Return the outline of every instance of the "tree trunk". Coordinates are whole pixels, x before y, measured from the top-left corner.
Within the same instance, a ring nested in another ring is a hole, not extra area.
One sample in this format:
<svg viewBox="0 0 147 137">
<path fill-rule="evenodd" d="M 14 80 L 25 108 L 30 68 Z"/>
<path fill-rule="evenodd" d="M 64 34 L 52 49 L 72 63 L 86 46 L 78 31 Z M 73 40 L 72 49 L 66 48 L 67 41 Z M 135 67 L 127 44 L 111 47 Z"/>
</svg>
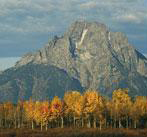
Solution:
<svg viewBox="0 0 147 137">
<path fill-rule="evenodd" d="M 102 127 L 102 123 L 100 119 L 100 123 L 99 128 L 101 131 Z"/>
<path fill-rule="evenodd" d="M 8 128 L 11 128 L 11 122 L 9 120 Z"/>
<path fill-rule="evenodd" d="M 90 128 L 91 126 L 90 119 L 88 117 L 87 127 Z"/>
<path fill-rule="evenodd" d="M 48 129 L 48 122 L 46 122 L 46 132 Z"/>
<path fill-rule="evenodd" d="M 129 124 L 129 120 L 127 115 L 126 120 L 126 127 L 128 130 Z"/>
<path fill-rule="evenodd" d="M 41 120 L 41 132 L 43 128 L 43 124 Z"/>
<path fill-rule="evenodd" d="M 23 114 L 20 115 L 22 115 L 21 122 L 21 127 L 25 126 L 24 125 L 23 120 Z"/>
<path fill-rule="evenodd" d="M 119 128 L 121 128 L 121 120 L 119 118 Z"/>
<path fill-rule="evenodd" d="M 93 127 L 96 128 L 96 118 L 94 117 L 93 123 Z"/>
<path fill-rule="evenodd" d="M 6 114 L 4 112 L 4 127 L 7 127 L 6 120 Z"/>
<path fill-rule="evenodd" d="M 112 117 L 110 119 L 110 127 L 113 128 L 113 124 Z"/>
<path fill-rule="evenodd" d="M 20 121 L 18 119 L 18 128 L 20 128 Z"/>
<path fill-rule="evenodd" d="M 75 115 L 74 118 L 74 128 L 76 126 L 75 119 Z"/>
<path fill-rule="evenodd" d="M 16 118 L 14 122 L 15 124 L 15 130 L 17 127 L 17 123 Z"/>
<path fill-rule="evenodd" d="M 116 122 L 117 122 L 115 117 L 114 122 L 114 128 L 116 128 Z"/>
<path fill-rule="evenodd" d="M 137 123 L 135 118 L 134 123 L 134 128 L 137 128 Z"/>
<path fill-rule="evenodd" d="M 2 126 L 2 120 L 0 118 L 0 129 Z"/>
<path fill-rule="evenodd" d="M 18 111 L 18 119 L 17 117 L 18 124 L 18 128 L 20 128 L 20 115 Z"/>
<path fill-rule="evenodd" d="M 107 119 L 105 117 L 105 127 L 103 128 L 107 128 Z"/>
<path fill-rule="evenodd" d="M 84 120 L 82 116 L 82 129 L 84 126 Z"/>
<path fill-rule="evenodd" d="M 33 119 L 31 123 L 32 127 L 32 131 L 34 128 L 34 124 Z"/>
<path fill-rule="evenodd" d="M 61 119 L 61 128 L 64 128 L 64 120 L 62 116 Z"/>
</svg>

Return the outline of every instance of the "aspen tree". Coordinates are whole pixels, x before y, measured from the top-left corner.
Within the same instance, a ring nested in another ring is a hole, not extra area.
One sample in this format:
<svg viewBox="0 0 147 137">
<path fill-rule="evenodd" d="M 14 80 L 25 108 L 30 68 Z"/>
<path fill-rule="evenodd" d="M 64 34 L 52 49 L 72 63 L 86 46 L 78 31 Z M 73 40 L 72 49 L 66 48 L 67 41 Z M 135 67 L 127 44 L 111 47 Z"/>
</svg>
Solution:
<svg viewBox="0 0 147 137">
<path fill-rule="evenodd" d="M 97 91 L 93 90 L 88 90 L 84 93 L 83 97 L 84 95 L 84 111 L 85 115 L 87 118 L 87 127 L 90 128 L 91 126 L 91 119 L 90 119 L 93 114 L 94 113 L 99 102 L 98 95 Z M 94 123 L 96 119 L 95 118 L 94 116 Z"/>
</svg>

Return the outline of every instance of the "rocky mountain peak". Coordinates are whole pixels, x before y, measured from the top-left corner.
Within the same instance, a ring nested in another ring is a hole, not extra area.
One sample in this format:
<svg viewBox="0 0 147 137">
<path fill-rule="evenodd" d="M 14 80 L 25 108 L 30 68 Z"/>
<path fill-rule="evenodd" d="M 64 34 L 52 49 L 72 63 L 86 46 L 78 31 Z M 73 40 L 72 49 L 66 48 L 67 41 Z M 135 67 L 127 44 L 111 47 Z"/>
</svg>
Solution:
<svg viewBox="0 0 147 137">
<path fill-rule="evenodd" d="M 77 37 L 81 35 L 84 30 L 88 30 L 93 32 L 98 31 L 107 31 L 107 29 L 106 25 L 103 24 L 98 22 L 93 22 L 81 21 L 77 21 L 75 22 L 71 25 L 67 31 L 67 35 L 69 36 L 73 36 Z"/>
<path fill-rule="evenodd" d="M 86 60 L 91 58 L 94 56 L 100 56 L 102 57 L 105 53 L 110 54 L 110 48 L 116 50 L 116 51 L 121 49 L 122 47 L 130 45 L 128 43 L 127 37 L 123 34 L 119 32 L 113 33 L 115 32 L 110 32 L 108 28 L 104 24 L 96 22 L 79 21 L 75 21 L 69 28 L 67 32 L 61 37 L 60 38 L 56 36 L 43 48 L 35 53 L 31 54 L 28 54 L 21 59 L 16 65 L 18 67 L 24 65 L 28 63 L 33 62 L 38 64 L 43 63 L 45 64 L 50 62 L 54 62 L 55 61 L 51 61 L 50 53 L 52 57 L 52 54 L 54 49 L 61 49 L 61 51 L 65 53 L 69 58 L 73 58 L 77 57 L 81 59 L 82 60 Z"/>
<path fill-rule="evenodd" d="M 114 89 L 121 88 L 128 88 L 133 91 L 133 94 L 143 95 L 147 89 L 147 59 L 133 47 L 132 47 L 128 41 L 128 39 L 124 33 L 118 32 L 113 32 L 105 25 L 101 23 L 95 22 L 79 21 L 75 21 L 69 28 L 62 37 L 55 36 L 50 42 L 46 44 L 46 46 L 36 52 L 25 55 L 21 60 L 16 63 L 15 69 L 19 69 L 24 67 L 29 64 L 45 65 L 46 66 L 50 65 L 62 70 L 68 74 L 72 78 L 76 79 L 80 83 L 82 88 L 85 89 L 89 88 L 98 90 L 105 94 L 110 95 Z"/>
</svg>

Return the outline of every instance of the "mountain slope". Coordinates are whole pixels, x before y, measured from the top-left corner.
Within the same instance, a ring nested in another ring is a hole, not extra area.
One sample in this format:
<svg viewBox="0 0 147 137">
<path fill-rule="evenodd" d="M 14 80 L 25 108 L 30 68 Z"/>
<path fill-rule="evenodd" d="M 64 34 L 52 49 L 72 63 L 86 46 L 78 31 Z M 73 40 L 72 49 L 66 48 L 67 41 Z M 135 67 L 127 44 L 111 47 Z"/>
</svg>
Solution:
<svg viewBox="0 0 147 137">
<path fill-rule="evenodd" d="M 21 60 L 16 63 L 15 68 L 16 70 L 24 68 L 27 64 L 38 65 L 50 65 L 62 70 L 64 70 L 69 77 L 73 78 L 80 83 L 82 89 L 86 89 L 90 88 L 99 90 L 102 94 L 110 96 L 113 90 L 119 88 L 129 88 L 129 93 L 132 95 L 146 95 L 147 87 L 147 59 L 133 47 L 128 43 L 128 39 L 123 33 L 119 32 L 112 32 L 103 24 L 96 22 L 75 21 L 69 28 L 62 37 L 55 37 L 44 47 L 38 51 L 34 53 L 30 53 L 25 55 Z M 54 88 L 56 79 L 53 84 L 50 88 Z M 48 83 L 44 88 L 45 87 L 48 88 Z M 40 90 L 44 90 L 40 86 Z M 50 95 L 52 91 L 48 91 Z M 62 96 L 64 92 L 61 91 Z M 32 82 L 32 87 L 34 84 Z M 42 73 L 39 79 L 40 80 Z"/>
<path fill-rule="evenodd" d="M 53 66 L 47 65 L 27 64 L 26 66 L 20 67 L 16 69 L 14 68 L 7 70 L 0 75 L 0 102 L 9 101 L 17 102 L 17 100 L 26 100 L 32 97 L 32 99 L 39 100 L 43 100 L 51 98 L 56 95 L 58 95 L 62 97 L 64 92 L 68 90 L 82 90 L 82 88 L 79 82 L 75 79 L 71 77 L 64 71 Z"/>
</svg>

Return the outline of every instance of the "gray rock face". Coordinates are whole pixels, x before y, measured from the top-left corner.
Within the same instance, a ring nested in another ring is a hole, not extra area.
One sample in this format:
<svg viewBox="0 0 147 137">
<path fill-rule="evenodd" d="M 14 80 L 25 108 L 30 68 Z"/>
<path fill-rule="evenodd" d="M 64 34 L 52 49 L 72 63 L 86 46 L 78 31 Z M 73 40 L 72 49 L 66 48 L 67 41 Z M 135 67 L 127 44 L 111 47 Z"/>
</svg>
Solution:
<svg viewBox="0 0 147 137">
<path fill-rule="evenodd" d="M 60 69 L 65 71 L 71 77 L 79 81 L 84 90 L 89 88 L 99 90 L 101 93 L 106 95 L 111 96 L 113 90 L 119 88 L 129 88 L 130 94 L 133 95 L 146 95 L 147 89 L 147 59 L 133 47 L 128 43 L 128 39 L 123 33 L 119 32 L 112 32 L 103 24 L 96 22 L 92 22 L 78 21 L 73 23 L 70 28 L 66 31 L 62 37 L 56 37 L 48 43 L 45 47 L 38 51 L 34 53 L 30 53 L 24 56 L 21 60 L 16 63 L 15 68 L 16 70 L 22 68 L 28 64 L 47 65 L 55 66 Z M 33 84 L 39 85 L 40 78 Z M 48 86 L 45 82 L 43 82 L 45 86 L 42 89 Z M 33 89 L 33 94 L 35 94 Z"/>
<path fill-rule="evenodd" d="M 50 64 L 57 67 L 65 70 L 73 77 L 79 80 L 81 84 L 84 88 L 88 88 L 97 89 L 101 92 L 105 94 L 111 94 L 112 90 L 119 87 L 133 89 L 130 92 L 137 94 L 144 94 L 147 90 L 147 59 L 140 53 L 129 44 L 127 37 L 123 33 L 119 32 L 110 32 L 108 28 L 104 25 L 97 22 L 91 22 L 77 21 L 71 25 L 67 32 L 65 32 L 64 36 L 60 38 L 56 37 L 51 41 L 49 42 L 47 46 L 35 53 L 28 55 L 20 60 L 15 66 L 18 67 L 26 64 L 30 62 L 40 64 Z"/>
</svg>

